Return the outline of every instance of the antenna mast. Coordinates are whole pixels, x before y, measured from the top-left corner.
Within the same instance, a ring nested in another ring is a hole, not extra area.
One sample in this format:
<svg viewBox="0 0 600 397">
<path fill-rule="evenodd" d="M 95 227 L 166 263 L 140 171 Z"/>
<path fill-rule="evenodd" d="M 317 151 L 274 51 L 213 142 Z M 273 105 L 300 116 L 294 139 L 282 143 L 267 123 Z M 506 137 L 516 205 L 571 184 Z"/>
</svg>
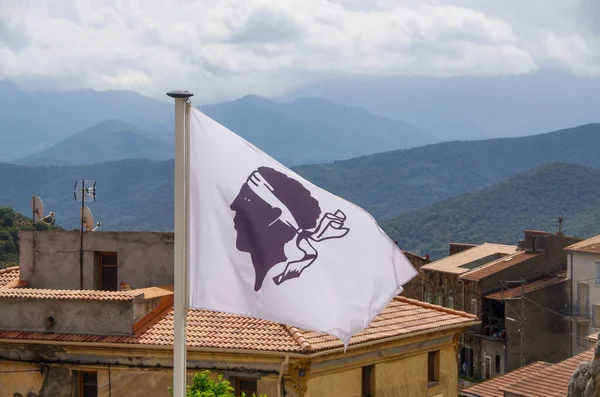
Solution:
<svg viewBox="0 0 600 397">
<path fill-rule="evenodd" d="M 83 237 L 85 222 L 85 204 L 86 196 L 95 202 L 96 185 L 96 181 L 90 180 L 79 180 L 75 182 L 74 191 L 74 197 L 75 201 L 81 201 L 80 220 L 80 289 L 83 290 L 83 262 L 84 252 L 83 241 Z"/>
</svg>

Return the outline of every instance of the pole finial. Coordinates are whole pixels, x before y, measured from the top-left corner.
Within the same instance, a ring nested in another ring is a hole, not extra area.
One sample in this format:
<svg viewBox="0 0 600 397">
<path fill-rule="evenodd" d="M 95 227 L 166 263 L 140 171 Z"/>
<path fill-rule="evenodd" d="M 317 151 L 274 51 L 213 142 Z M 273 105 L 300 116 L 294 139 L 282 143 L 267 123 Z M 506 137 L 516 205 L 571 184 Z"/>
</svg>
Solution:
<svg viewBox="0 0 600 397">
<path fill-rule="evenodd" d="M 188 91 L 184 90 L 175 90 L 167 93 L 168 96 L 172 98 L 179 99 L 184 98 L 182 99 L 188 98 L 194 95 L 194 94 Z"/>
</svg>

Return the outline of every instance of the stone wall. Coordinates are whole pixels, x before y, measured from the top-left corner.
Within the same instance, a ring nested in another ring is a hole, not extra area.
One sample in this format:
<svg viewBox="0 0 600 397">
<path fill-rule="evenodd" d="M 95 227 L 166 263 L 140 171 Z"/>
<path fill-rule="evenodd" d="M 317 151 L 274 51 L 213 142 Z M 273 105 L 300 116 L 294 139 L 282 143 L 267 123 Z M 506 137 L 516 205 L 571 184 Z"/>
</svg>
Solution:
<svg viewBox="0 0 600 397">
<path fill-rule="evenodd" d="M 414 299 L 422 301 L 423 299 L 423 281 L 422 276 L 421 267 L 431 262 L 431 260 L 427 257 L 423 257 L 404 251 L 404 253 L 407 258 L 411 263 L 416 270 L 417 270 L 418 274 L 403 287 L 404 289 L 401 295 L 411 299 Z"/>
</svg>

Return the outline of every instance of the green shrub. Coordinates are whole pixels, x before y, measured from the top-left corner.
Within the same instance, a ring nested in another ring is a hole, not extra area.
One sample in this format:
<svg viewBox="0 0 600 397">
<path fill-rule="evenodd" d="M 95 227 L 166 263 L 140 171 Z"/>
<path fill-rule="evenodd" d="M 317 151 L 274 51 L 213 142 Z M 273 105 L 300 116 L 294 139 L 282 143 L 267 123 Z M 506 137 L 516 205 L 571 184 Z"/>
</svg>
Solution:
<svg viewBox="0 0 600 397">
<path fill-rule="evenodd" d="M 231 385 L 229 381 L 223 379 L 223 376 L 219 373 L 217 381 L 213 380 L 210 376 L 211 372 L 207 369 L 196 374 L 191 385 L 187 386 L 186 397 L 236 397 L 235 390 Z M 265 394 L 257 396 L 253 394 L 253 397 L 267 397 Z M 173 395 L 173 389 L 169 386 L 169 390 Z M 244 393 L 242 391 L 242 397 L 246 397 Z"/>
</svg>

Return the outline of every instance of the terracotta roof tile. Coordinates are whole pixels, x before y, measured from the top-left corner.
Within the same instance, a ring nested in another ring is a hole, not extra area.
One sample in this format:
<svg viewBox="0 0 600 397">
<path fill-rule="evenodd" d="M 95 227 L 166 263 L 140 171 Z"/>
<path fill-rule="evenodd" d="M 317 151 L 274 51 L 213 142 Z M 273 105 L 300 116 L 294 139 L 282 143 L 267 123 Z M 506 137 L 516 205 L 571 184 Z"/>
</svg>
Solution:
<svg viewBox="0 0 600 397">
<path fill-rule="evenodd" d="M 462 390 L 462 394 L 466 396 L 487 397 L 504 397 L 504 392 L 500 389 L 502 388 L 534 374 L 543 369 L 553 365 L 545 362 L 535 362 L 525 366 L 496 377 Z"/>
<path fill-rule="evenodd" d="M 484 261 L 489 257 L 495 255 L 502 256 L 515 253 L 517 249 L 517 246 L 485 243 L 484 244 L 462 251 L 428 264 L 421 267 L 424 270 L 433 271 L 456 274 L 460 274 L 468 272 L 470 269 L 464 266 L 479 261 Z M 480 264 L 482 265 L 486 264 L 484 262 Z M 494 259 L 489 259 L 489 262 Z"/>
<path fill-rule="evenodd" d="M 545 277 L 532 281 L 525 283 L 524 288 L 525 294 L 550 286 L 566 281 L 566 270 L 551 276 Z M 485 298 L 495 300 L 499 300 L 508 299 L 520 296 L 521 292 L 521 286 L 512 288 L 503 290 L 504 291 L 499 291 L 486 295 Z"/>
<path fill-rule="evenodd" d="M 189 347 L 257 350 L 264 351 L 295 352 L 311 352 L 343 347 L 342 342 L 338 339 L 320 332 L 308 331 L 268 321 L 243 316 L 204 310 L 189 310 L 187 318 L 187 341 Z M 351 339 L 351 345 L 393 337 L 399 337 L 422 331 L 432 331 L 447 326 L 459 328 L 467 327 L 478 322 L 474 315 L 437 306 L 402 297 L 396 297 L 372 322 L 368 328 Z M 34 340 L 50 340 L 75 342 L 124 343 L 147 345 L 170 346 L 173 342 L 173 310 L 137 337 L 118 337 L 33 333 L 8 331 L 0 332 L 0 339 Z"/>
<path fill-rule="evenodd" d="M 600 253 L 600 235 L 598 235 L 593 237 L 576 243 L 569 246 L 564 249 L 570 251 L 576 251 L 592 253 Z"/>
<path fill-rule="evenodd" d="M 123 291 L 106 291 L 84 290 L 63 290 L 43 289 L 21 288 L 10 288 L 0 289 L 0 298 L 42 299 L 56 299 L 60 300 L 65 299 L 102 300 L 114 300 L 125 301 L 134 299 L 137 295 L 142 295 L 143 291 L 139 290 Z"/>
<path fill-rule="evenodd" d="M 528 397 L 562 397 L 566 396 L 569 382 L 574 371 L 579 364 L 585 361 L 590 361 L 593 357 L 593 348 L 568 359 L 540 370 L 533 374 L 501 388 L 504 391 Z"/>
<path fill-rule="evenodd" d="M 477 281 L 481 280 L 489 276 L 497 273 L 503 270 L 531 259 L 538 256 L 543 255 L 540 253 L 529 253 L 522 251 L 518 252 L 496 260 L 469 272 L 461 275 L 460 279 L 464 280 Z"/>
<path fill-rule="evenodd" d="M 19 280 L 20 274 L 19 267 L 17 266 L 13 266 L 15 267 L 11 267 L 0 270 L 0 288 L 2 288 L 14 282 Z"/>
</svg>

